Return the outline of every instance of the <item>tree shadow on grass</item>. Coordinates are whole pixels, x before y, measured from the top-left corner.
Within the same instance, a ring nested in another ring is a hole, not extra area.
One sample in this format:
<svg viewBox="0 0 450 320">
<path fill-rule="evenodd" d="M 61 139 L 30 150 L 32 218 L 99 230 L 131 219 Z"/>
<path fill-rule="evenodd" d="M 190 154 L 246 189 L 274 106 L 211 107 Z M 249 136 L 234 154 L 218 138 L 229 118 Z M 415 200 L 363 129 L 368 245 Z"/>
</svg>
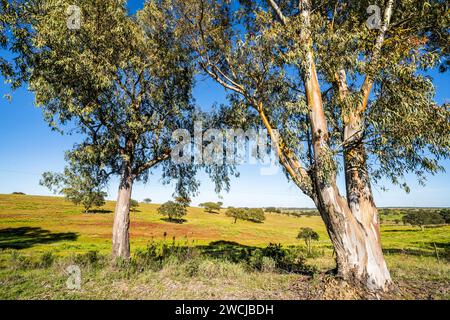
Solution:
<svg viewBox="0 0 450 320">
<path fill-rule="evenodd" d="M 247 259 L 256 248 L 254 247 L 243 245 L 236 242 L 220 240 L 212 242 L 208 245 L 198 246 L 197 247 L 203 254 L 215 258 L 225 260 L 229 260 L 233 262 L 240 262 Z"/>
<path fill-rule="evenodd" d="M 160 219 L 165 222 L 173 223 L 178 224 L 182 224 L 188 221 L 185 219 L 176 219 L 164 218 Z"/>
<path fill-rule="evenodd" d="M 265 248 L 261 248 L 243 245 L 236 242 L 222 240 L 212 242 L 208 245 L 198 246 L 197 247 L 203 255 L 216 259 L 230 261 L 236 263 L 244 263 L 248 264 L 254 268 L 263 268 L 258 259 L 270 258 L 275 264 L 277 270 L 284 272 L 308 275 L 312 275 L 315 271 L 314 267 L 308 266 L 304 258 L 294 259 L 288 258 L 289 253 L 285 247 L 284 249 L 281 245 L 271 244 Z"/>
<path fill-rule="evenodd" d="M 96 210 L 90 210 L 86 213 L 89 214 L 109 214 L 114 212 L 112 210 L 108 210 L 98 209 Z"/>
<path fill-rule="evenodd" d="M 433 257 L 437 258 L 433 243 L 428 243 L 427 246 L 429 250 L 418 249 L 406 248 L 395 248 L 383 249 L 383 254 L 400 254 L 413 256 L 424 257 Z M 444 243 L 436 243 L 436 247 L 438 250 L 438 254 L 439 258 L 445 260 L 450 261 L 450 252 L 449 245 Z"/>
<path fill-rule="evenodd" d="M 62 233 L 53 233 L 49 230 L 45 230 L 39 227 L 21 227 L 15 228 L 0 229 L 0 249 L 23 249 L 31 247 L 35 245 L 52 243 L 62 241 L 74 241 L 78 238 L 78 234 L 72 232 Z"/>
</svg>

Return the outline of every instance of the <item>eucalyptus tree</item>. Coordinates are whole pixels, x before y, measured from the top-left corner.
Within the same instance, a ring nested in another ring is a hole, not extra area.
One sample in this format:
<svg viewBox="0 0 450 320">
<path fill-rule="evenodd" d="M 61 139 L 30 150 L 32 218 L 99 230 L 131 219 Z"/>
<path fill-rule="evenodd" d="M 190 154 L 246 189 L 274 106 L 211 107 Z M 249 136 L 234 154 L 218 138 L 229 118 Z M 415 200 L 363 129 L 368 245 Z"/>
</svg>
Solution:
<svg viewBox="0 0 450 320">
<path fill-rule="evenodd" d="M 389 181 L 409 189 L 403 180 L 405 173 L 416 173 L 422 183 L 427 173 L 435 173 L 443 169 L 438 161 L 449 156 L 450 132 L 448 105 L 439 105 L 433 101 L 434 85 L 423 71 L 441 66 L 444 71 L 448 65 L 449 19 L 447 2 L 439 0 L 380 0 L 376 1 L 352 0 L 291 1 L 285 0 L 250 1 L 174 0 L 174 15 L 180 18 L 179 27 L 185 32 L 184 39 L 196 53 L 199 67 L 227 90 L 230 102 L 229 114 L 233 125 L 244 124 L 257 117 L 255 125 L 265 127 L 271 137 L 285 173 L 316 205 L 324 221 L 336 252 L 337 274 L 345 279 L 355 281 L 372 290 L 387 290 L 392 282 L 381 248 L 379 215 L 373 199 L 371 183 Z M 341 171 L 345 179 L 345 198 L 338 187 L 337 177 Z"/>
<path fill-rule="evenodd" d="M 56 0 L 30 1 L 15 1 L 15 18 L 24 20 L 23 26 L 27 31 L 17 35 L 16 43 L 26 36 L 27 49 L 18 51 L 27 68 L 25 77 L 36 98 L 36 104 L 42 108 L 46 120 L 54 130 L 79 134 L 83 141 L 75 145 L 70 154 L 70 161 L 81 163 L 94 163 L 98 170 L 102 171 L 103 183 L 113 176 L 120 177 L 112 236 L 113 256 L 127 259 L 130 255 L 129 228 L 130 221 L 129 214 L 133 184 L 137 181 L 147 182 L 151 170 L 159 166 L 162 170 L 163 182 L 168 183 L 175 179 L 175 194 L 186 197 L 197 190 L 198 183 L 195 179 L 196 166 L 189 164 L 175 164 L 169 160 L 175 143 L 172 139 L 172 131 L 182 128 L 189 130 L 197 113 L 192 102 L 191 92 L 193 81 L 193 72 L 188 53 L 178 42 L 170 21 L 162 13 L 163 8 L 155 6 L 151 1 L 146 4 L 152 9 L 130 17 L 124 0 L 92 0 L 74 1 Z"/>
</svg>

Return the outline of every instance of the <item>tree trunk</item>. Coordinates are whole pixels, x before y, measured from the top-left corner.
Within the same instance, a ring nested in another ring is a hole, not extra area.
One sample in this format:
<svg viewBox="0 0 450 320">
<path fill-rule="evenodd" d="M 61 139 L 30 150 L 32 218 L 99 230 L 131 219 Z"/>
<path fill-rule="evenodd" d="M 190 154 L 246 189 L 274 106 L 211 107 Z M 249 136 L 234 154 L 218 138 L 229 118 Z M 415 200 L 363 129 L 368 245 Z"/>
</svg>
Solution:
<svg viewBox="0 0 450 320">
<path fill-rule="evenodd" d="M 130 259 L 130 250 L 129 229 L 130 219 L 129 215 L 133 181 L 132 177 L 128 170 L 125 170 L 120 183 L 115 211 L 113 230 L 112 249 L 112 254 L 113 258 L 117 258 Z"/>
<path fill-rule="evenodd" d="M 391 278 L 382 254 L 378 222 L 376 218 L 369 219 L 370 216 L 376 217 L 377 209 L 373 206 L 361 208 L 361 213 L 364 218 L 359 221 L 354 215 L 348 206 L 345 198 L 341 197 L 335 184 L 321 190 L 321 198 L 324 200 L 317 206 L 326 225 L 336 253 L 337 272 L 339 276 L 348 281 L 360 284 L 370 290 L 377 291 L 387 291 L 391 282 Z"/>
</svg>

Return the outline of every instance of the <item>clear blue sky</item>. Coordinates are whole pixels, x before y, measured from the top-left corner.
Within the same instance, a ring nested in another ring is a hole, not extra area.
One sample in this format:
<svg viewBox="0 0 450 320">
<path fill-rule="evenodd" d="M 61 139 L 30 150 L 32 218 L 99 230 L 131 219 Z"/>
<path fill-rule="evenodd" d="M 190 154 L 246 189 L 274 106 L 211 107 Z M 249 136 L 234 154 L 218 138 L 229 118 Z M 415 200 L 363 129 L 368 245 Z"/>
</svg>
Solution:
<svg viewBox="0 0 450 320">
<path fill-rule="evenodd" d="M 64 152 L 72 147 L 79 137 L 67 135 L 63 136 L 51 130 L 44 121 L 41 110 L 34 106 L 34 95 L 23 88 L 14 93 L 11 104 L 5 98 L 0 98 L 0 193 L 7 194 L 18 191 L 36 195 L 52 195 L 49 191 L 39 185 L 40 175 L 46 171 L 62 171 L 65 165 Z M 214 191 L 214 187 L 204 174 L 198 175 L 202 182 L 199 196 L 194 199 L 194 205 L 200 202 L 220 200 L 227 206 L 247 206 L 251 207 L 266 206 L 299 207 L 313 207 L 313 203 L 296 188 L 292 183 L 288 183 L 280 168 L 277 175 L 265 176 L 261 175 L 259 166 L 245 165 L 240 168 L 241 177 L 232 180 L 231 192 L 222 194 L 223 198 L 219 198 Z M 399 189 L 388 184 L 389 192 L 382 192 L 379 187 L 374 186 L 375 199 L 378 206 L 443 206 L 450 207 L 450 159 L 443 163 L 448 172 L 435 176 L 430 176 L 426 187 L 420 187 L 413 176 L 408 176 L 408 182 L 413 189 L 409 195 Z M 157 204 L 169 200 L 173 191 L 172 186 L 163 186 L 160 182 L 160 173 L 156 169 L 148 184 L 138 184 L 134 187 L 133 198 L 140 200 L 149 197 Z M 199 106 L 204 109 L 208 109 L 216 102 L 225 102 L 225 93 L 220 86 L 209 80 L 200 79 L 195 87 L 194 96 Z M 440 74 L 433 72 L 432 75 L 437 89 L 436 102 L 441 103 L 449 100 L 449 92 L 450 74 Z M 116 197 L 117 180 L 113 179 L 110 184 L 108 192 L 110 200 Z M 142 0 L 130 1 L 130 11 L 134 11 L 142 5 Z M 8 91 L 8 87 L 1 82 L 0 97 Z"/>
</svg>

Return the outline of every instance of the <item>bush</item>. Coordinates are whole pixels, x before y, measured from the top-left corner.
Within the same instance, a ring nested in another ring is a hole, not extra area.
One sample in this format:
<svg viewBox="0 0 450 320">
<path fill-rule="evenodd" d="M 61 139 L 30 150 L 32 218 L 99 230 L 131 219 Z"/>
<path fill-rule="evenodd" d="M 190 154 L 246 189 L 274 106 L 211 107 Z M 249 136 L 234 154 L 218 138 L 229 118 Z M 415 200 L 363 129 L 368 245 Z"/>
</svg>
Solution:
<svg viewBox="0 0 450 320">
<path fill-rule="evenodd" d="M 294 248 L 283 248 L 281 244 L 268 244 L 270 245 L 263 249 L 257 249 L 252 252 L 251 253 L 248 259 L 248 264 L 251 269 L 267 272 L 277 270 L 295 273 L 312 273 L 316 271 L 315 268 L 305 265 L 306 260 L 301 251 Z"/>
<path fill-rule="evenodd" d="M 38 264 L 39 267 L 42 268 L 48 268 L 52 266 L 55 260 L 55 256 L 50 252 L 47 252 L 42 255 Z"/>
<path fill-rule="evenodd" d="M 97 266 L 101 260 L 102 257 L 99 255 L 98 251 L 92 250 L 85 253 L 76 255 L 74 259 L 74 263 L 77 265 L 84 266 L 82 267 L 91 266 Z"/>
<path fill-rule="evenodd" d="M 14 270 L 23 270 L 28 269 L 33 267 L 33 264 L 30 258 L 22 254 L 16 250 L 13 250 L 10 255 L 10 259 L 12 268 Z"/>
</svg>

